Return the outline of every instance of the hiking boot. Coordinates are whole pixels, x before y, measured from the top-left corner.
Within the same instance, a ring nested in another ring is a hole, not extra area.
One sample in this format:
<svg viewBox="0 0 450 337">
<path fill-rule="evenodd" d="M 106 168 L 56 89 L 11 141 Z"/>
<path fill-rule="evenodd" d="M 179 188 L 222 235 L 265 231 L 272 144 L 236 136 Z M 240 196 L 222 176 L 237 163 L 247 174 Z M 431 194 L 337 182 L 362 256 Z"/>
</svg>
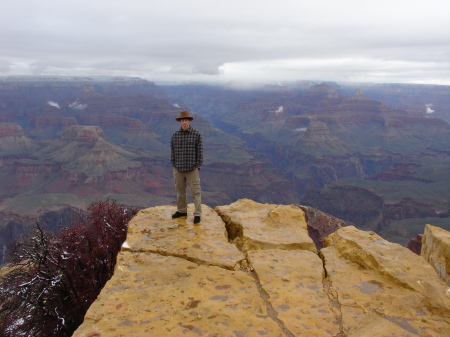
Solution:
<svg viewBox="0 0 450 337">
<path fill-rule="evenodd" d="M 194 224 L 200 223 L 201 219 L 201 217 L 199 216 L 194 216 Z"/>
<path fill-rule="evenodd" d="M 187 215 L 187 213 L 183 213 L 176 211 L 177 212 L 173 214 L 172 217 L 173 219 L 181 217 L 186 217 Z"/>
</svg>

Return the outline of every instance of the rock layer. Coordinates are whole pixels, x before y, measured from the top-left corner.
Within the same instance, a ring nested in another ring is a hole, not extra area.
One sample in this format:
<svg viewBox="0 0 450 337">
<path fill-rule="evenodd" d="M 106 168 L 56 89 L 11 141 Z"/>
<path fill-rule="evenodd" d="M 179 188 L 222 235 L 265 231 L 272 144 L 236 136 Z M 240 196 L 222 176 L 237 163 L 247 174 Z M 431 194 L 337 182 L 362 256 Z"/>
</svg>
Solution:
<svg viewBox="0 0 450 337">
<path fill-rule="evenodd" d="M 175 206 L 160 206 L 143 210 L 130 222 L 127 240 L 119 254 L 115 273 L 85 316 L 85 321 L 74 334 L 75 337 L 100 336 L 304 336 L 443 336 L 450 334 L 450 291 L 425 259 L 396 244 L 389 243 L 374 233 L 361 231 L 352 226 L 342 227 L 325 239 L 324 246 L 318 254 L 311 239 L 306 240 L 307 226 L 303 211 L 297 206 L 259 204 L 246 199 L 230 205 L 217 207 L 216 212 L 205 204 L 201 223 L 194 226 L 192 217 L 171 219 Z M 193 205 L 189 205 L 187 214 L 192 214 Z"/>
<path fill-rule="evenodd" d="M 450 287 L 450 232 L 438 227 L 427 224 L 424 231 L 424 235 L 422 237 L 421 255 L 433 266 L 443 281 L 444 280 Z"/>
<path fill-rule="evenodd" d="M 314 208 L 307 206 L 299 206 L 305 213 L 309 236 L 313 239 L 317 249 L 321 249 L 323 246 L 323 241 L 325 237 L 342 227 L 351 225 L 353 224 L 334 217 L 328 214 Z"/>
<path fill-rule="evenodd" d="M 33 141 L 26 136 L 22 127 L 15 123 L 0 123 L 0 156 L 7 156 L 11 155 L 16 156 L 25 154 L 37 149 L 37 146 L 34 141 Z"/>
<path fill-rule="evenodd" d="M 127 237 L 127 243 L 130 247 L 129 250 L 134 251 L 150 252 L 162 255 L 179 257 L 200 264 L 216 265 L 226 269 L 233 270 L 239 268 L 239 262 L 245 258 L 243 254 L 235 246 L 227 242 L 226 233 L 225 229 L 221 220 L 213 210 L 205 205 L 201 225 L 193 225 L 192 220 L 184 217 L 175 219 L 171 219 L 171 214 L 175 212 L 175 208 L 164 206 L 159 206 L 140 211 L 139 216 L 136 217 L 130 225 Z"/>
<path fill-rule="evenodd" d="M 388 242 L 373 232 L 363 232 L 350 225 L 340 229 L 325 239 L 325 248 L 320 251 L 324 258 L 324 264 L 332 289 L 339 302 L 344 324 L 344 331 L 347 336 L 369 336 L 373 337 L 382 336 L 445 336 L 450 334 L 450 291 L 440 280 L 434 269 L 421 257 L 407 249 L 397 244 Z"/>
<path fill-rule="evenodd" d="M 304 213 L 299 207 L 292 205 L 261 204 L 248 199 L 242 199 L 228 206 L 217 206 L 216 210 L 226 224 L 229 235 L 231 240 L 236 239 L 237 245 L 243 250 L 268 249 L 272 248 L 281 249 L 305 249 L 317 253 L 313 240 L 309 237 Z"/>
</svg>

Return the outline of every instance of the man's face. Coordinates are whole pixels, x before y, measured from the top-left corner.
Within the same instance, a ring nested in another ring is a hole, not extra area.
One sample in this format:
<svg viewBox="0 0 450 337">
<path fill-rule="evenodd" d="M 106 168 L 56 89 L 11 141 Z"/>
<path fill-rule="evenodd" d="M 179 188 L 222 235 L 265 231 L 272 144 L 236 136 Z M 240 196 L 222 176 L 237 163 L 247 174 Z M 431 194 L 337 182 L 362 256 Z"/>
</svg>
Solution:
<svg viewBox="0 0 450 337">
<path fill-rule="evenodd" d="M 184 119 L 180 119 L 181 126 L 183 130 L 186 130 L 189 126 L 190 120 L 185 118 Z"/>
</svg>

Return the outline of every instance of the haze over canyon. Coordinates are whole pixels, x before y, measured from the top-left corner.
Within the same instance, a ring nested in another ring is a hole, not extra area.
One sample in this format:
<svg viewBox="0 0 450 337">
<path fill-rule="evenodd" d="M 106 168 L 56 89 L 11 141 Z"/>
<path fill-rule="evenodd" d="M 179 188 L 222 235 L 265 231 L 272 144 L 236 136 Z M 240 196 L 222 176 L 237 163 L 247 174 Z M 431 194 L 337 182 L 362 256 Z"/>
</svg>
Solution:
<svg viewBox="0 0 450 337">
<path fill-rule="evenodd" d="M 169 143 L 172 132 L 180 126 L 175 120 L 181 110 L 190 110 L 196 118 L 191 125 L 203 134 L 205 147 L 205 160 L 201 172 L 204 204 L 212 207 L 231 203 L 242 198 L 249 198 L 261 203 L 294 204 L 314 207 L 363 229 L 374 230 L 386 239 L 406 245 L 410 239 L 422 232 L 426 223 L 450 230 L 450 87 L 434 85 L 325 83 L 308 81 L 243 89 L 230 86 L 196 85 L 192 84 L 163 86 L 138 78 L 79 78 L 56 77 L 50 78 L 11 77 L 0 79 L 0 225 L 0 261 L 4 262 L 5 247 L 23 233 L 37 220 L 56 230 L 65 224 L 73 211 L 82 210 L 92 201 L 110 197 L 123 204 L 140 208 L 174 204 L 175 196 L 169 153 Z"/>
</svg>

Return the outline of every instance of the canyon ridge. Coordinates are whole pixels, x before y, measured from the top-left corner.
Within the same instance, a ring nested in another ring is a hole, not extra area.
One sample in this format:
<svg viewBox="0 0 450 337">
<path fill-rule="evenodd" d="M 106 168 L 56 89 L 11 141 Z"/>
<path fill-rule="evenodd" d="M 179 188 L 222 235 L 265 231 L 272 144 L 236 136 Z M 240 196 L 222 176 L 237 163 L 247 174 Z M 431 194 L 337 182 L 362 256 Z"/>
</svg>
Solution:
<svg viewBox="0 0 450 337">
<path fill-rule="evenodd" d="M 168 146 L 171 134 L 178 126 L 174 120 L 180 110 L 190 110 L 195 117 L 193 124 L 204 136 L 205 160 L 202 169 L 203 202 L 212 207 L 231 203 L 242 198 L 249 198 L 258 202 L 281 204 L 300 204 L 322 210 L 362 229 L 375 231 L 385 238 L 406 246 L 410 239 L 422 234 L 426 222 L 449 230 L 450 152 L 450 90 L 448 86 L 344 84 L 312 82 L 302 82 L 245 89 L 200 85 L 160 85 L 138 78 L 38 78 L 17 77 L 0 79 L 0 263 L 4 263 L 9 243 L 19 239 L 37 221 L 56 231 L 69 223 L 73 213 L 81 212 L 93 201 L 109 197 L 125 205 L 142 209 L 152 206 L 175 204 Z"/>
</svg>

